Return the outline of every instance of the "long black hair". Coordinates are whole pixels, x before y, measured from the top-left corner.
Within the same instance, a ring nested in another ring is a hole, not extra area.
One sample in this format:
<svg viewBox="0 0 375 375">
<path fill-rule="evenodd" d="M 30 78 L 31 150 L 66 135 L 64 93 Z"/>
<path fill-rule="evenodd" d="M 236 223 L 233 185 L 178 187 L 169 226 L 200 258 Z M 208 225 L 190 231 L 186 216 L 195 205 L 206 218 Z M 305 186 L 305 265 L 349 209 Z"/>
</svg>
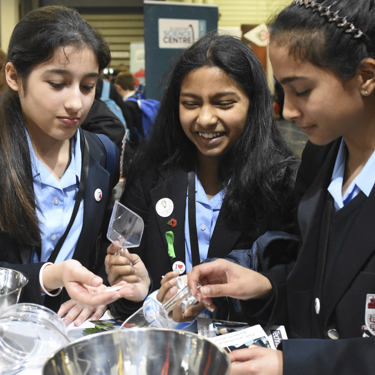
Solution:
<svg viewBox="0 0 375 375">
<path fill-rule="evenodd" d="M 243 133 L 231 148 L 222 157 L 219 168 L 219 180 L 226 189 L 222 209 L 228 222 L 238 228 L 247 228 L 258 232 L 271 227 L 270 222 L 280 222 L 285 213 L 284 207 L 289 200 L 296 164 L 296 159 L 283 140 L 274 123 L 271 96 L 262 66 L 255 54 L 248 45 L 235 37 L 209 32 L 181 54 L 171 68 L 157 117 L 150 140 L 139 152 L 134 164 L 139 176 L 147 169 L 160 170 L 179 168 L 187 171 L 197 169 L 197 152 L 195 147 L 182 130 L 179 119 L 179 99 L 182 81 L 189 72 L 204 66 L 215 66 L 221 69 L 240 85 L 249 98 L 250 104 Z M 130 173 L 128 183 L 138 174 Z"/>
<path fill-rule="evenodd" d="M 25 123 L 23 117 L 18 94 L 8 88 L 2 95 L 0 99 L 0 197 L 0 230 L 6 232 L 19 243 L 30 245 L 38 245 L 40 241 L 40 231 L 37 217 L 31 167 L 30 153 L 25 132 Z M 25 89 L 28 76 L 35 66 L 51 59 L 57 48 L 73 45 L 78 48 L 88 47 L 92 49 L 97 59 L 100 71 L 110 62 L 110 52 L 108 46 L 98 34 L 75 10 L 60 6 L 45 6 L 29 12 L 15 27 L 9 43 L 7 61 L 12 63 L 22 80 Z"/>
<path fill-rule="evenodd" d="M 369 57 L 375 58 L 375 0 L 315 0 L 313 1 L 295 1 L 282 11 L 270 21 L 270 29 L 271 41 L 287 46 L 292 56 L 300 60 L 306 60 L 319 67 L 330 69 L 343 79 L 349 79 L 353 77 L 364 58 Z"/>
</svg>

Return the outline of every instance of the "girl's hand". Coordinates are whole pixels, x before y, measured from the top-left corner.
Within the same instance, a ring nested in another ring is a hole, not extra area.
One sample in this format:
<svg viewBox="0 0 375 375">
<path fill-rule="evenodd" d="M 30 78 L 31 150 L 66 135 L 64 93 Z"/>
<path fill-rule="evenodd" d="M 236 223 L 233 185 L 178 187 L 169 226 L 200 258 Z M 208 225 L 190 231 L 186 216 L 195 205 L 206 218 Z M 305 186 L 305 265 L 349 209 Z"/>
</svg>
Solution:
<svg viewBox="0 0 375 375">
<path fill-rule="evenodd" d="M 75 301 L 71 299 L 62 304 L 58 312 L 58 315 L 63 318 L 64 321 L 67 326 L 74 322 L 74 326 L 78 327 L 88 319 L 93 320 L 99 320 L 104 313 L 106 309 L 106 305 L 102 305 L 95 307 L 85 307 L 81 305 Z"/>
<path fill-rule="evenodd" d="M 44 268 L 42 276 L 44 287 L 50 291 L 64 286 L 70 297 L 84 307 L 96 307 L 102 305 L 106 305 L 124 296 L 134 296 L 134 287 L 124 282 L 118 284 L 112 287 L 107 287 L 103 284 L 103 280 L 83 266 L 76 260 L 71 259 L 69 260 L 49 265 Z"/>
<path fill-rule="evenodd" d="M 213 297 L 223 297 L 227 296 L 243 300 L 247 300 L 251 298 L 258 298 L 264 296 L 270 292 L 272 288 L 271 284 L 268 278 L 259 273 L 229 261 L 223 259 L 219 259 L 214 261 L 201 264 L 192 268 L 188 275 L 188 285 L 193 295 L 206 306 L 209 310 L 213 311 L 215 307 L 212 301 Z"/>
<path fill-rule="evenodd" d="M 115 244 L 111 244 L 107 250 L 107 255 L 105 259 L 105 267 L 107 274 L 109 283 L 112 285 L 122 282 L 128 283 L 134 287 L 134 295 L 126 297 L 129 300 L 136 302 L 140 302 L 144 300 L 148 294 L 151 282 L 146 268 L 140 257 L 136 254 L 131 254 L 126 248 L 125 250 Z"/>
<path fill-rule="evenodd" d="M 171 271 L 164 276 L 161 281 L 161 286 L 157 294 L 157 300 L 163 304 L 166 302 L 176 294 L 178 290 L 177 285 L 177 277 L 179 276 L 179 272 L 177 271 Z"/>
<path fill-rule="evenodd" d="M 173 271 L 166 274 L 163 278 L 161 282 L 161 286 L 157 294 L 157 300 L 163 304 L 170 300 L 171 298 L 175 296 L 178 290 L 177 285 L 177 278 L 179 275 L 179 271 Z M 188 314 L 185 313 L 185 311 L 182 311 L 181 305 L 177 306 L 170 314 L 170 316 L 174 321 L 178 322 L 189 321 L 194 319 L 204 308 L 203 304 L 200 303 L 191 307 L 187 310 Z M 181 277 L 183 277 L 186 283 L 186 275 Z"/>
<path fill-rule="evenodd" d="M 119 246 L 115 244 L 111 244 L 107 249 L 107 254 L 105 260 L 105 268 L 110 285 L 113 285 L 121 281 L 131 282 L 130 283 L 138 281 L 137 277 L 134 276 L 135 271 L 132 266 L 132 263 L 128 256 L 124 256 L 124 250 Z"/>
<path fill-rule="evenodd" d="M 279 375 L 283 375 L 283 356 L 281 351 L 262 347 L 252 346 L 253 347 L 233 351 L 229 355 L 231 362 L 231 368 L 230 375 Z"/>
</svg>

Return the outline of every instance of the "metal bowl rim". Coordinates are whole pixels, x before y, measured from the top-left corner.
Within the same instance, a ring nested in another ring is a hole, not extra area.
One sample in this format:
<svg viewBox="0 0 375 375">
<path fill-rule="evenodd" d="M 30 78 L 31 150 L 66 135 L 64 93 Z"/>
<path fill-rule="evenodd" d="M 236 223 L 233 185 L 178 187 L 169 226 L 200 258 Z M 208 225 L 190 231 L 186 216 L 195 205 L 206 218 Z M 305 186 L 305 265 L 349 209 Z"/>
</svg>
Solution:
<svg viewBox="0 0 375 375">
<path fill-rule="evenodd" d="M 8 274 L 12 274 L 12 273 L 16 275 L 20 278 L 21 285 L 17 286 L 17 288 L 4 294 L 0 294 L 0 298 L 3 297 L 9 296 L 15 293 L 17 293 L 24 287 L 28 284 L 29 280 L 27 276 L 22 272 L 14 269 L 4 267 L 0 267 L 0 272 L 4 271 Z"/>
<path fill-rule="evenodd" d="M 164 328 L 146 327 L 134 327 L 132 328 L 119 328 L 109 331 L 95 333 L 78 339 L 67 345 L 57 350 L 48 357 L 45 361 L 43 368 L 43 375 L 45 368 L 55 355 L 60 352 L 68 349 L 78 344 L 100 336 L 117 334 L 121 334 L 130 331 L 143 331 L 141 332 L 154 331 L 171 332 L 178 335 L 185 336 L 191 336 L 201 340 L 205 341 L 215 347 L 220 353 L 224 354 L 225 361 L 228 363 L 228 370 L 230 366 L 230 360 L 227 352 L 216 344 L 204 336 L 198 334 L 193 332 L 173 329 Z"/>
</svg>

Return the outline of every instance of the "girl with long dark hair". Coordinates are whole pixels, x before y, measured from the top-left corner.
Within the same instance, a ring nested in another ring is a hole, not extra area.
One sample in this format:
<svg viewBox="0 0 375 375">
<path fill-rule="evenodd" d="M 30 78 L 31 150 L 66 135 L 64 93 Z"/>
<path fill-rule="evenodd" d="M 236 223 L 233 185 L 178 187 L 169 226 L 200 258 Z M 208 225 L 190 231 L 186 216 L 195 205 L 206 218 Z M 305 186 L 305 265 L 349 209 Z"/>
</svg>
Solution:
<svg viewBox="0 0 375 375">
<path fill-rule="evenodd" d="M 208 257 L 223 257 L 234 249 L 249 248 L 254 240 L 266 231 L 274 229 L 290 231 L 294 229 L 294 200 L 292 194 L 295 172 L 298 162 L 287 146 L 274 123 L 271 97 L 263 69 L 257 57 L 248 45 L 236 38 L 211 32 L 206 35 L 181 54 L 171 69 L 158 114 L 150 140 L 138 153 L 132 165 L 121 202 L 140 215 L 146 223 L 142 241 L 139 247 L 134 249 L 146 265 L 152 281 L 150 291 L 160 288 L 161 276 L 173 270 L 183 273 Z M 107 269 L 110 283 L 119 280 L 127 271 L 127 258 L 115 256 L 115 247 L 110 247 L 107 262 Z M 137 307 L 123 298 L 111 306 L 114 313 L 123 317 L 129 315 Z"/>
</svg>

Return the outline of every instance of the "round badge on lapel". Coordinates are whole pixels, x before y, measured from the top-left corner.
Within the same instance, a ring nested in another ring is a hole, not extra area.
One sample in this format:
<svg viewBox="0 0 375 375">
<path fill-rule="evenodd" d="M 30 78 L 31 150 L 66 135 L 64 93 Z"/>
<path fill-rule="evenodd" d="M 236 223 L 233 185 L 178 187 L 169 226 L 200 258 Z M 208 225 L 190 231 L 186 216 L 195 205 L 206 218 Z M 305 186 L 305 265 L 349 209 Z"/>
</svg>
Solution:
<svg viewBox="0 0 375 375">
<path fill-rule="evenodd" d="M 162 198 L 156 203 L 155 207 L 157 214 L 162 217 L 167 217 L 171 215 L 174 209 L 174 205 L 172 200 L 169 198 Z"/>
<path fill-rule="evenodd" d="M 94 193 L 95 200 L 98 202 L 101 201 L 102 197 L 102 190 L 99 188 L 97 188 Z"/>
<path fill-rule="evenodd" d="M 184 263 L 180 261 L 177 261 L 173 263 L 172 267 L 173 271 L 178 271 L 180 275 L 184 273 L 186 268 Z"/>
<path fill-rule="evenodd" d="M 320 299 L 319 298 L 315 298 L 314 305 L 316 314 L 319 315 L 321 306 L 320 301 Z"/>
</svg>

